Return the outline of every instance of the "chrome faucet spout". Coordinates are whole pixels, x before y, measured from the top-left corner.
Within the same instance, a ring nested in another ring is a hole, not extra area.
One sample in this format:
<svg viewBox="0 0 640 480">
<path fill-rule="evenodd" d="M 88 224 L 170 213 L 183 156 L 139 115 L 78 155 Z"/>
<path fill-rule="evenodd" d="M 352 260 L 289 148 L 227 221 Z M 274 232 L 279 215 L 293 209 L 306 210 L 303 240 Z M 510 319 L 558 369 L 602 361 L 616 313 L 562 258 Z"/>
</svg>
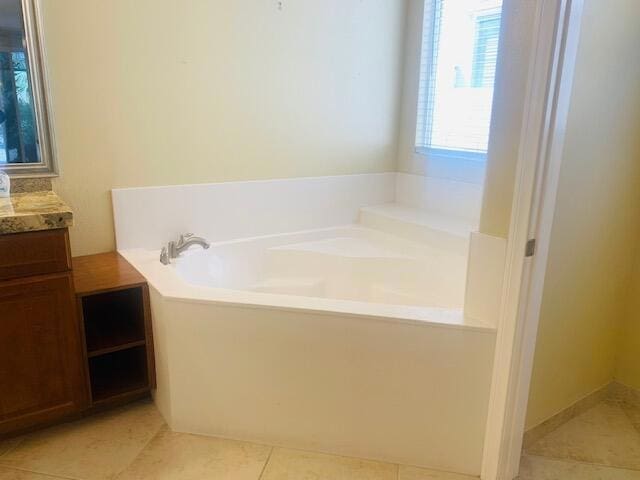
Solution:
<svg viewBox="0 0 640 480">
<path fill-rule="evenodd" d="M 161 251 L 160 258 L 160 262 L 164 265 L 169 265 L 170 263 L 170 258 L 169 256 L 167 247 L 163 247 Z"/>
<path fill-rule="evenodd" d="M 175 252 L 177 256 L 192 245 L 200 245 L 203 249 L 208 249 L 210 245 L 204 238 L 195 236 L 191 234 L 187 234 L 180 237 L 180 238 L 177 244 L 175 244 Z"/>
<path fill-rule="evenodd" d="M 204 249 L 208 249 L 210 246 L 209 242 L 204 238 L 195 236 L 190 233 L 181 235 L 177 241 L 170 241 L 162 250 L 160 260 L 164 265 L 168 265 L 171 261 L 171 259 L 177 258 L 181 253 L 192 245 L 199 245 Z"/>
</svg>

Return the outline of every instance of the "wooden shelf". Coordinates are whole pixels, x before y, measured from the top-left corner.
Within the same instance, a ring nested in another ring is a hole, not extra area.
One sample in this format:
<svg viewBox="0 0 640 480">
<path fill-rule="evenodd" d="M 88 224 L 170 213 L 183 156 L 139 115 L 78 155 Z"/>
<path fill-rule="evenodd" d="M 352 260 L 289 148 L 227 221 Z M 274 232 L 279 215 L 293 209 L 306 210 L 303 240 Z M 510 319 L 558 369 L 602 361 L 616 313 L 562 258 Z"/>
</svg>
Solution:
<svg viewBox="0 0 640 480">
<path fill-rule="evenodd" d="M 121 290 L 110 291 L 93 295 L 86 295 L 81 298 L 87 348 L 88 353 L 111 348 L 145 339 L 145 320 L 143 298 L 143 292 L 141 287 L 134 287 Z"/>
<path fill-rule="evenodd" d="M 107 354 L 129 349 L 136 347 L 143 346 L 147 345 L 145 340 L 140 340 L 127 343 L 121 343 L 115 346 L 87 352 L 89 358 L 100 356 Z"/>
<path fill-rule="evenodd" d="M 145 346 L 133 348 L 110 353 L 89 359 L 92 398 L 95 403 L 130 392 L 148 388 L 148 378 Z"/>
<path fill-rule="evenodd" d="M 88 371 L 87 383 L 91 393 L 91 407 L 121 403 L 136 398 L 155 387 L 155 376 L 148 286 L 144 278 L 118 253 L 109 253 L 73 258 L 74 277 L 78 310 L 82 323 Z"/>
<path fill-rule="evenodd" d="M 139 286 L 146 285 L 146 281 L 144 277 L 119 254 L 115 252 L 106 253 L 72 258 L 73 266 L 73 271 L 76 295 L 78 296 L 93 295 L 97 293 Z"/>
</svg>

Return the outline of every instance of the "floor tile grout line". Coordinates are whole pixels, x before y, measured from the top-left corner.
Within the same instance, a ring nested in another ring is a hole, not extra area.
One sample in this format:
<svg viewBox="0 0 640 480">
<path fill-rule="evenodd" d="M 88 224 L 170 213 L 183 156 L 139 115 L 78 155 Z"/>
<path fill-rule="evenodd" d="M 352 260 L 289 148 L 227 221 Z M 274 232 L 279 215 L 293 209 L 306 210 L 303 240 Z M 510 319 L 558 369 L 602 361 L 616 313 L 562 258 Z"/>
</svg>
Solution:
<svg viewBox="0 0 640 480">
<path fill-rule="evenodd" d="M 4 453 L 0 454 L 0 468 L 10 469 L 14 471 L 18 471 L 67 480 L 86 480 L 76 477 L 62 476 L 59 474 L 35 470 L 31 470 L 23 467 L 16 466 L 3 460 L 11 453 L 18 448 L 27 440 L 32 437 L 36 436 L 40 433 L 66 425 L 83 422 L 90 417 L 73 420 L 56 425 L 49 426 L 39 431 L 37 431 L 18 437 L 16 443 L 8 448 Z M 126 465 L 121 471 L 117 472 L 112 476 L 114 480 L 122 474 L 122 472 L 132 464 L 149 444 L 162 430 L 166 426 L 166 422 L 163 422 L 158 429 L 144 445 L 131 462 Z M 101 412 L 93 416 L 93 420 L 103 417 L 116 414 L 118 410 L 126 410 L 129 406 L 125 405 L 111 411 Z M 136 405 L 147 401 L 134 402 L 132 405 Z"/>
<path fill-rule="evenodd" d="M 63 476 L 56 474 L 45 473 L 40 471 L 31 470 L 14 466 L 4 465 L 4 464 L 0 465 L 0 469 L 1 468 L 14 471 L 27 473 L 34 474 L 57 479 L 66 480 L 83 480 L 75 477 L 71 477 Z"/>
<path fill-rule="evenodd" d="M 555 456 L 551 454 L 535 453 L 530 451 L 530 449 L 525 449 L 523 452 L 523 456 L 527 456 L 547 459 L 555 461 L 599 467 L 621 470 L 629 472 L 640 472 L 640 466 L 636 467 L 609 464 L 576 460 L 576 459 L 564 456 Z M 633 430 L 634 430 L 640 434 L 640 425 L 636 425 L 633 421 L 625 408 L 614 398 L 604 398 L 598 403 L 590 408 L 589 410 L 604 404 L 618 408 L 620 411 L 629 422 Z M 542 440 L 553 432 L 549 432 L 545 437 L 540 438 L 538 441 Z"/>
<path fill-rule="evenodd" d="M 273 453 L 276 447 L 271 446 L 269 452 L 269 453 L 265 462 L 259 476 L 257 480 L 261 480 L 262 479 L 267 467 Z"/>
<path fill-rule="evenodd" d="M 251 443 L 268 446 L 275 448 L 297 452 L 314 454 L 317 455 L 330 456 L 338 458 L 374 463 L 390 465 L 396 465 L 397 463 L 386 460 L 379 460 L 366 457 L 359 457 L 351 455 L 335 453 L 319 450 L 313 450 L 302 448 L 278 445 L 262 444 L 249 441 L 239 440 L 235 440 L 240 442 Z M 399 465 L 404 465 L 412 468 L 415 465 L 398 464 Z M 220 438 L 234 440 L 229 438 L 223 437 L 212 437 L 215 438 Z M 451 472 L 443 472 L 446 473 L 453 473 Z M 415 468 L 421 468 L 420 466 Z"/>
<path fill-rule="evenodd" d="M 547 432 L 525 448 L 523 448 L 523 453 L 529 454 L 529 450 L 545 438 L 549 436 L 567 424 L 578 418 L 588 412 L 603 404 L 607 404 L 609 402 L 614 400 L 608 397 L 604 397 L 596 403 L 591 405 L 578 413 L 577 412 L 573 412 L 567 416 L 567 418 L 560 422 Z M 569 409 L 575 407 L 575 404 L 571 406 L 570 405 Z M 539 426 L 543 424 L 537 425 Z"/>
<path fill-rule="evenodd" d="M 117 480 L 117 478 L 122 476 L 122 475 L 142 454 L 152 442 L 155 438 L 159 436 L 165 428 L 169 428 L 166 422 L 163 422 L 158 429 L 142 447 L 130 462 L 119 471 L 113 476 L 113 480 Z"/>
<path fill-rule="evenodd" d="M 639 472 L 640 468 L 635 468 L 620 466 L 597 463 L 575 460 L 576 459 L 566 458 L 552 457 L 543 455 L 535 454 L 527 454 L 524 456 L 539 458 L 554 461 L 572 464 L 584 465 L 589 466 L 606 468 L 625 471 L 630 472 Z"/>
<path fill-rule="evenodd" d="M 368 463 L 386 464 L 392 467 L 395 471 L 395 480 L 399 480 L 401 471 L 403 464 L 370 458 L 366 458 L 345 454 L 291 447 L 287 447 L 267 444 L 258 442 L 235 439 L 219 436 L 206 435 L 201 433 L 175 432 L 188 435 L 199 436 L 209 438 L 213 438 L 257 445 L 262 445 L 268 447 L 268 455 L 257 480 L 263 479 L 275 451 L 278 448 L 299 452 L 345 459 Z M 10 445 L 0 456 L 0 466 L 15 471 L 19 471 L 47 476 L 54 478 L 69 480 L 83 480 L 83 478 L 65 476 L 58 473 L 52 473 L 43 471 L 33 470 L 3 462 L 6 457 L 20 447 L 31 435 L 27 435 L 22 437 L 18 437 L 14 444 Z M 151 434 L 147 441 L 135 452 L 131 460 L 112 474 L 114 480 L 122 477 L 126 470 L 143 455 L 153 441 L 165 432 L 173 432 L 166 422 L 162 422 Z M 103 413 L 105 416 L 115 413 L 115 411 Z M 97 414 L 94 419 L 99 417 Z"/>
<path fill-rule="evenodd" d="M 638 433 L 640 436 L 640 424 L 634 422 L 630 415 L 628 411 L 628 408 L 620 406 L 621 409 L 633 427 Z M 634 406 L 633 408 L 638 408 Z"/>
<path fill-rule="evenodd" d="M 8 449 L 1 454 L 0 455 L 0 465 L 2 461 L 2 458 L 6 456 L 10 453 L 14 451 L 18 446 L 22 444 L 26 436 L 22 436 L 15 439 L 15 444 L 11 445 Z M 10 441 L 12 440 L 7 440 Z"/>
</svg>

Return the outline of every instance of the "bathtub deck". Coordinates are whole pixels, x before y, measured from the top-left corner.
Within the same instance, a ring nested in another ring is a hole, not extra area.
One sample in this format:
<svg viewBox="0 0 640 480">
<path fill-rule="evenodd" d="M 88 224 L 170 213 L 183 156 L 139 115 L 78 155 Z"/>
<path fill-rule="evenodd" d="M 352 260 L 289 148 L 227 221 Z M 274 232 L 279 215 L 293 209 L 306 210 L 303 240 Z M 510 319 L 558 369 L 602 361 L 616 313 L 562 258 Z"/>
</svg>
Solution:
<svg viewBox="0 0 640 480">
<path fill-rule="evenodd" d="M 463 328 L 482 331 L 496 331 L 493 326 L 477 319 L 466 317 L 463 312 L 467 253 L 465 245 L 452 246 L 449 241 L 444 249 L 410 240 L 356 224 L 334 228 L 221 242 L 204 252 L 195 248 L 185 253 L 177 264 L 180 275 L 176 274 L 176 266 L 166 268 L 158 260 L 159 252 L 142 249 L 127 250 L 119 252 L 139 270 L 164 297 L 177 300 L 272 308 L 320 313 L 334 313 L 451 328 Z M 213 269 L 221 274 L 215 284 L 210 276 Z M 244 271 L 242 278 L 230 280 L 229 275 Z M 263 265 L 257 269 L 254 264 Z"/>
</svg>

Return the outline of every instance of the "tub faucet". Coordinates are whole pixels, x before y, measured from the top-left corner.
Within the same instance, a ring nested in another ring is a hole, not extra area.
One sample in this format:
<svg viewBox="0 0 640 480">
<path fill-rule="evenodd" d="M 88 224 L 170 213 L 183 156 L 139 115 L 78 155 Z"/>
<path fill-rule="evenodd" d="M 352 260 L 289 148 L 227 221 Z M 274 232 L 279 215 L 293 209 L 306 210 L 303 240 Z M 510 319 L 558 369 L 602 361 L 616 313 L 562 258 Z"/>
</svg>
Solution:
<svg viewBox="0 0 640 480">
<path fill-rule="evenodd" d="M 170 241 L 167 246 L 162 249 L 160 256 L 160 260 L 162 264 L 167 265 L 171 262 L 171 259 L 176 258 L 185 250 L 192 245 L 199 245 L 206 249 L 208 249 L 210 245 L 204 238 L 195 236 L 191 233 L 180 235 L 180 236 L 178 241 Z"/>
</svg>

